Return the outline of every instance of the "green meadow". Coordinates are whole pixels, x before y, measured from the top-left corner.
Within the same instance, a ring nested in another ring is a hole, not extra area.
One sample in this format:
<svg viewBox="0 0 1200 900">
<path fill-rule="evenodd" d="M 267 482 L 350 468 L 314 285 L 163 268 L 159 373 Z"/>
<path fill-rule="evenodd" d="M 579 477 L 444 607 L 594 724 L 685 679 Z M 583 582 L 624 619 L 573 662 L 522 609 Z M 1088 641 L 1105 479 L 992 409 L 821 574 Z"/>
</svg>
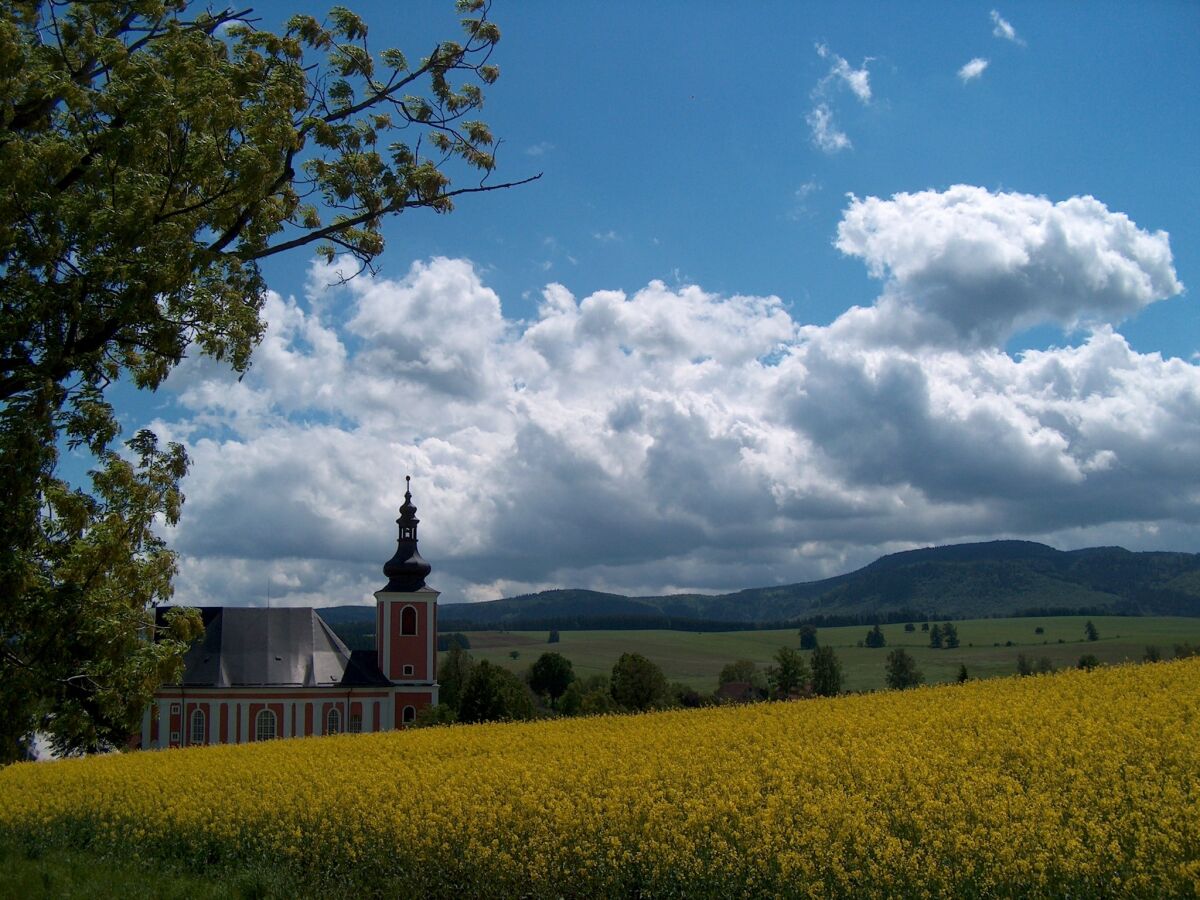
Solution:
<svg viewBox="0 0 1200 900">
<path fill-rule="evenodd" d="M 1200 644 L 1200 618 L 1172 617 L 1064 616 L 1056 617 L 996 618 L 954 621 L 961 645 L 955 649 L 932 649 L 919 621 L 914 632 L 906 632 L 903 623 L 882 626 L 887 646 L 877 649 L 857 646 L 869 630 L 866 625 L 817 629 L 818 643 L 834 647 L 843 665 L 846 690 L 871 690 L 884 688 L 884 666 L 889 648 L 902 647 L 910 652 L 929 683 L 953 681 L 964 664 L 970 678 L 985 678 L 1016 674 L 1018 655 L 1023 653 L 1034 663 L 1045 656 L 1056 669 L 1076 665 L 1083 654 L 1093 654 L 1104 664 L 1142 660 L 1148 646 L 1158 646 L 1164 658 L 1171 658 L 1178 643 Z M 800 647 L 797 629 L 701 633 L 661 630 L 560 631 L 560 642 L 550 645 L 547 631 L 498 631 L 466 632 L 474 659 L 485 659 L 521 673 L 543 652 L 556 651 L 570 659 L 577 675 L 610 674 L 614 663 L 625 652 L 640 653 L 662 667 L 669 681 L 680 681 L 700 691 L 713 692 L 722 666 L 736 659 L 750 659 L 765 668 L 780 646 Z M 1085 640 L 1085 623 L 1090 619 L 1099 631 L 1099 641 Z"/>
</svg>

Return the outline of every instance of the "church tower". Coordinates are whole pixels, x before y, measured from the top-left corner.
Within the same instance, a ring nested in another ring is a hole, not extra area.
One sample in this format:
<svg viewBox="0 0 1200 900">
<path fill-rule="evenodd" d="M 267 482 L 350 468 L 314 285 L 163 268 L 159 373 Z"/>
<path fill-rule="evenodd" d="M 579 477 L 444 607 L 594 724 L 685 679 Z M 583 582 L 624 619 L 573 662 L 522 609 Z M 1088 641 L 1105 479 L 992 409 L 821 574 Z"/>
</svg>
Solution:
<svg viewBox="0 0 1200 900">
<path fill-rule="evenodd" d="M 394 722 L 398 725 L 411 721 L 417 709 L 437 703 L 436 664 L 436 605 L 439 592 L 426 585 L 425 580 L 432 568 L 418 553 L 416 508 L 412 501 L 410 477 L 406 477 L 406 491 L 397 521 L 399 532 L 396 553 L 382 568 L 389 580 L 385 587 L 375 593 L 377 609 L 376 648 L 379 668 L 396 688 Z"/>
</svg>

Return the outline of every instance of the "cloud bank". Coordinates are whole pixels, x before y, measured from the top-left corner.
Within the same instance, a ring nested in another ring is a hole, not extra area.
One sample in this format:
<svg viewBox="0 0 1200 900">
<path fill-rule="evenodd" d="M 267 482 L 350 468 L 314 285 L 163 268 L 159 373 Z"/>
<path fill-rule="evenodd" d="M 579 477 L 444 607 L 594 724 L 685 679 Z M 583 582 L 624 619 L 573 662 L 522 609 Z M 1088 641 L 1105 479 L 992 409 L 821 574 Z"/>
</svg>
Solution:
<svg viewBox="0 0 1200 900">
<path fill-rule="evenodd" d="M 1193 545 L 1200 534 L 1200 365 L 1134 351 L 1115 326 L 1147 305 L 1180 292 L 1166 233 L 1147 231 L 1089 196 L 1061 201 L 960 185 L 947 191 L 849 199 L 835 243 L 883 283 L 875 304 L 851 308 L 828 326 L 803 325 L 778 297 L 729 296 L 655 281 L 634 292 L 600 291 L 580 299 L 559 283 L 545 286 L 535 321 L 513 321 L 469 260 L 438 258 L 414 263 L 401 279 L 360 277 L 339 285 L 336 270 L 314 265 L 305 298 L 269 297 L 269 330 L 249 375 L 239 383 L 211 363 L 187 362 L 170 380 L 177 410 L 155 424 L 165 436 L 186 440 L 194 461 L 183 520 L 170 537 L 182 556 L 177 597 L 187 602 L 260 603 L 270 580 L 273 602 L 328 604 L 363 601 L 381 584 L 379 568 L 394 547 L 394 520 L 408 472 L 422 519 L 422 549 L 447 600 L 482 599 L 550 586 L 579 586 L 635 592 L 736 588 L 821 577 L 907 546 L 1004 536 L 1046 538 L 1059 544 Z M 1024 328 L 1047 323 L 1082 330 L 1076 346 L 1008 355 L 1003 342 Z"/>
</svg>

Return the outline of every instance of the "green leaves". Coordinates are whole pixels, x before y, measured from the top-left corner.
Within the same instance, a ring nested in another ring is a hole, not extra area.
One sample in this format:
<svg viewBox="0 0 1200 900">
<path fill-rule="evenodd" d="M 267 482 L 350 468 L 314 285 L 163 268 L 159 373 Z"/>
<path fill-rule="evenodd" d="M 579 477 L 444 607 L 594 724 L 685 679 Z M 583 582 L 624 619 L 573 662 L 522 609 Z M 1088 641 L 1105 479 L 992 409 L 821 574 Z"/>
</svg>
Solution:
<svg viewBox="0 0 1200 900">
<path fill-rule="evenodd" d="M 502 189 L 502 184 L 451 190 L 455 176 L 493 169 L 494 138 L 485 123 L 465 120 L 498 72 L 488 59 L 499 34 L 481 1 L 460 2 L 466 40 L 445 42 L 415 70 L 399 50 L 384 51 L 378 79 L 363 19 L 339 6 L 324 21 L 293 15 L 282 35 L 261 30 L 229 9 L 190 12 L 187 0 L 48 4 L 26 0 L 0 0 L 0 450 L 7 495 L 1 497 L 0 614 L 0 705 L 13 713 L 0 730 L 0 758 L 13 759 L 22 737 L 35 727 L 49 728 L 65 750 L 119 744 L 156 683 L 180 663 L 182 638 L 149 641 L 148 607 L 169 597 L 175 562 L 155 528 L 179 519 L 186 459 L 181 448 L 159 449 L 149 433 L 135 435 L 124 454 L 110 449 L 120 430 L 104 394 L 114 380 L 156 389 L 186 352 L 201 352 L 244 372 L 263 333 L 261 258 L 311 244 L 326 260 L 344 252 L 367 264 L 383 251 L 382 216 L 419 208 L 448 212 L 455 194 Z M 56 475 L 59 443 L 94 454 L 90 493 L 72 487 Z"/>
</svg>

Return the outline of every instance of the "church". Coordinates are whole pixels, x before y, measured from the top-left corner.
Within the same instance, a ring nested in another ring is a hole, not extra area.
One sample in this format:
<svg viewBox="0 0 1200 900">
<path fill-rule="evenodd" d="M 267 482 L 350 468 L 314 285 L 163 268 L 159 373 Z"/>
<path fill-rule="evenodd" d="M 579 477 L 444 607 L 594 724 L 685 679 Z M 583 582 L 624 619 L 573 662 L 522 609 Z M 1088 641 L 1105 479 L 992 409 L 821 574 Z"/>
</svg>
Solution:
<svg viewBox="0 0 1200 900">
<path fill-rule="evenodd" d="M 399 519 L 397 552 L 382 568 L 389 582 L 376 593 L 376 637 L 374 650 L 350 650 L 313 608 L 200 607 L 205 631 L 186 652 L 181 683 L 161 686 L 143 717 L 140 746 L 144 749 L 247 742 L 345 732 L 377 732 L 403 727 L 414 720 L 418 711 L 439 701 L 436 674 L 437 592 L 424 583 L 432 568 L 418 553 L 416 508 L 413 504 L 409 477 Z"/>
</svg>

